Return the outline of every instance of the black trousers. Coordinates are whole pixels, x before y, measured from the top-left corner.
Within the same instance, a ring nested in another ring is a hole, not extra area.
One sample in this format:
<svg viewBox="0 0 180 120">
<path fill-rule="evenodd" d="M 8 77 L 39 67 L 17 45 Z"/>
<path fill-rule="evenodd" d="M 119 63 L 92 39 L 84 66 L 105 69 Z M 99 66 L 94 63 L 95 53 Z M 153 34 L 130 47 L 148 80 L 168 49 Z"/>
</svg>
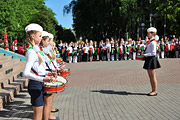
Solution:
<svg viewBox="0 0 180 120">
<path fill-rule="evenodd" d="M 78 62 L 82 62 L 82 55 L 80 54 L 76 57 L 78 58 Z"/>
<path fill-rule="evenodd" d="M 83 61 L 87 62 L 88 61 L 88 57 L 87 53 L 84 53 L 83 56 Z"/>
</svg>

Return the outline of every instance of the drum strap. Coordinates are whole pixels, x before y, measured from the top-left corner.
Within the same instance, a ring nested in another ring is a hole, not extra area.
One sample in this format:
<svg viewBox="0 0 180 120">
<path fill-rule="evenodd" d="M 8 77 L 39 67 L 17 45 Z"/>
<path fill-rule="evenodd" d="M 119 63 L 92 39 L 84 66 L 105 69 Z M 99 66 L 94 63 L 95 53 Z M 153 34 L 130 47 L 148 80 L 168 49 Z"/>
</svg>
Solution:
<svg viewBox="0 0 180 120">
<path fill-rule="evenodd" d="M 147 48 L 150 43 L 150 42 L 155 41 L 157 40 L 153 39 L 149 41 L 148 42 L 146 48 Z"/>
<path fill-rule="evenodd" d="M 48 53 L 48 57 L 50 58 L 53 65 L 56 70 L 57 68 L 52 60 L 52 59 Z"/>
<path fill-rule="evenodd" d="M 57 69 L 57 68 L 54 63 L 55 62 L 51 61 L 55 69 Z"/>
<path fill-rule="evenodd" d="M 32 68 L 31 69 L 35 74 L 35 75 L 39 76 L 37 72 Z"/>
<path fill-rule="evenodd" d="M 52 71 L 52 70 L 46 62 L 45 61 L 47 68 L 48 66 L 48 69 Z"/>
</svg>

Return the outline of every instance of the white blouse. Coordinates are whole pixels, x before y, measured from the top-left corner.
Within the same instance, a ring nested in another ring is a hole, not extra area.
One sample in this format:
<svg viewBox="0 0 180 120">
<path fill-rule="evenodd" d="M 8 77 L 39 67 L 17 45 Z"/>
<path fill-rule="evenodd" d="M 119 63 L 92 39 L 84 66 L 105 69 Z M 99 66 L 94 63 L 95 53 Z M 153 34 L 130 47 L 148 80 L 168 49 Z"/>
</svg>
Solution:
<svg viewBox="0 0 180 120">
<path fill-rule="evenodd" d="M 50 68 L 52 71 L 56 71 L 56 68 L 58 68 L 59 67 L 56 61 L 56 58 L 54 60 L 52 60 L 52 62 L 50 61 L 49 57 L 47 56 L 49 54 L 52 57 L 52 55 L 50 51 L 50 47 L 45 47 L 45 48 L 43 48 L 43 51 L 45 53 L 45 61 L 48 64 L 49 68 L 46 66 L 46 69 L 49 69 Z M 54 65 L 56 66 L 54 67 Z M 52 63 L 52 62 L 54 62 Z M 54 65 L 53 64 L 54 63 Z M 55 67 L 57 67 L 55 68 Z M 55 54 L 55 53 L 54 54 Z"/>
<path fill-rule="evenodd" d="M 67 50 L 70 50 L 69 53 L 72 53 L 72 47 L 68 47 Z"/>
<path fill-rule="evenodd" d="M 111 51 L 111 44 L 108 43 L 106 46 L 106 50 L 109 46 L 109 51 Z"/>
<path fill-rule="evenodd" d="M 156 41 L 151 41 L 147 47 L 145 52 L 144 56 L 156 56 Z M 153 37 L 151 40 L 154 39 Z"/>
<path fill-rule="evenodd" d="M 43 77 L 42 77 L 35 75 L 36 74 L 32 71 L 31 70 L 32 67 L 38 74 L 39 75 L 47 75 L 48 73 L 48 71 L 45 71 L 45 68 L 44 57 L 39 53 L 42 58 L 42 62 L 40 65 L 40 61 L 38 57 L 36 52 L 34 51 L 36 50 L 31 49 L 27 51 L 26 54 L 26 61 L 27 59 L 24 71 L 24 75 L 26 78 L 38 81 L 43 82 Z"/>
<path fill-rule="evenodd" d="M 89 50 L 91 48 L 94 54 L 94 47 L 93 46 L 89 46 Z"/>
<path fill-rule="evenodd" d="M 89 47 L 85 46 L 87 47 L 83 47 L 86 49 L 85 52 L 86 53 L 88 53 Z"/>
<path fill-rule="evenodd" d="M 121 51 L 121 54 L 125 53 L 124 52 L 123 46 L 121 44 L 119 47 Z"/>
</svg>

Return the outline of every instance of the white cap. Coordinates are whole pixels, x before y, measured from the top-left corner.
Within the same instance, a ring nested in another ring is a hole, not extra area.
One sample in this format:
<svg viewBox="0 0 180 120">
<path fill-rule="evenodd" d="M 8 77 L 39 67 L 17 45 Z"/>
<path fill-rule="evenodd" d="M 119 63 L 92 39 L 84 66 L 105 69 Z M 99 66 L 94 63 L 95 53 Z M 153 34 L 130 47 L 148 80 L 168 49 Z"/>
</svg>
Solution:
<svg viewBox="0 0 180 120">
<path fill-rule="evenodd" d="M 49 33 L 49 38 L 53 38 L 52 39 L 54 38 L 53 34 Z"/>
<path fill-rule="evenodd" d="M 35 23 L 31 23 L 33 24 L 30 24 L 25 27 L 25 31 L 27 32 L 30 31 L 34 31 L 32 30 L 42 32 L 43 30 L 43 28 L 39 25 Z"/>
<path fill-rule="evenodd" d="M 157 33 L 157 29 L 155 27 L 151 27 L 147 29 L 147 32 L 152 32 Z"/>
<path fill-rule="evenodd" d="M 158 41 L 159 40 L 159 36 L 157 35 L 155 35 L 155 40 Z"/>
<path fill-rule="evenodd" d="M 42 37 L 47 36 L 49 37 L 49 33 L 45 31 L 42 32 Z"/>
</svg>

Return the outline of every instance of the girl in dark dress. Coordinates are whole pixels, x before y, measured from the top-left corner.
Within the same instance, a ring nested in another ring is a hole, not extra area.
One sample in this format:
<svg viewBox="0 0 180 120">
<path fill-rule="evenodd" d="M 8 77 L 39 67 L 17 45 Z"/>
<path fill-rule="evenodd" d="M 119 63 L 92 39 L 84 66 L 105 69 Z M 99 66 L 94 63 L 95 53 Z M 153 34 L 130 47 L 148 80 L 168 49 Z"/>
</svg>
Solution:
<svg viewBox="0 0 180 120">
<path fill-rule="evenodd" d="M 156 73 L 155 69 L 160 68 L 160 65 L 158 60 L 156 56 L 156 41 L 154 37 L 155 37 L 157 30 L 156 28 L 152 27 L 151 27 L 147 29 L 148 35 L 147 35 L 150 40 L 147 44 L 145 54 L 140 54 L 143 55 L 145 57 L 145 61 L 144 66 L 143 68 L 147 70 L 149 76 L 152 89 L 152 91 L 147 95 L 150 96 L 157 96 L 157 82 Z"/>
</svg>

